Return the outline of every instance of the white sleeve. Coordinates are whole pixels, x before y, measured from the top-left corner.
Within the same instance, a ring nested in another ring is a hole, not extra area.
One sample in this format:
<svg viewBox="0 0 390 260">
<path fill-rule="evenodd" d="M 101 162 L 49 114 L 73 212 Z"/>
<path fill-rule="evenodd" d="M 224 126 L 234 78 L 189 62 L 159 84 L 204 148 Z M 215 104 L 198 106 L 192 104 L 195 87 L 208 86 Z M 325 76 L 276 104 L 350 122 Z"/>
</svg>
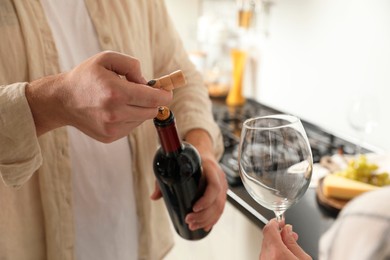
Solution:
<svg viewBox="0 0 390 260">
<path fill-rule="evenodd" d="M 338 259 L 390 259 L 390 187 L 386 187 L 375 191 L 366 193 L 349 202 L 345 208 L 341 211 L 337 219 L 330 229 L 323 235 L 320 241 L 320 246 L 319 259 L 323 260 Z"/>
<path fill-rule="evenodd" d="M 25 89 L 28 83 L 16 83 L 11 85 L 6 85 L 0 86 L 0 175 L 5 184 L 9 186 L 18 187 L 25 183 L 38 168 L 42 163 L 42 157 L 39 145 L 34 122 L 29 105 L 25 96 Z"/>
</svg>

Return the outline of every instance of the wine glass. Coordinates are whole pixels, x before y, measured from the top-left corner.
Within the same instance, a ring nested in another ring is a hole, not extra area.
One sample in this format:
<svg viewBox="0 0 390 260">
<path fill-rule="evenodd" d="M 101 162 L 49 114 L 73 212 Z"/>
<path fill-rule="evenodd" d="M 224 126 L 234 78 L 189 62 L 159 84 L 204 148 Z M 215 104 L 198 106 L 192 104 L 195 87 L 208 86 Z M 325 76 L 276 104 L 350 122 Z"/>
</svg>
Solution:
<svg viewBox="0 0 390 260">
<path fill-rule="evenodd" d="M 353 98 L 348 112 L 348 121 L 353 130 L 358 134 L 358 140 L 356 144 L 356 149 L 355 153 L 357 157 L 361 152 L 361 146 L 363 145 L 365 137 L 371 133 L 378 124 L 379 112 L 380 111 L 379 106 L 380 103 L 378 101 L 375 97 L 368 95 L 357 96 Z"/>
<path fill-rule="evenodd" d="M 284 212 L 291 206 L 297 202 L 304 194 L 309 186 L 312 174 L 313 162 L 311 150 L 309 142 L 302 124 L 299 118 L 289 115 L 280 114 L 248 119 L 243 124 L 241 135 L 239 150 L 239 170 L 240 176 L 246 189 L 253 199 L 266 208 L 274 212 L 281 228 L 284 224 Z"/>
</svg>

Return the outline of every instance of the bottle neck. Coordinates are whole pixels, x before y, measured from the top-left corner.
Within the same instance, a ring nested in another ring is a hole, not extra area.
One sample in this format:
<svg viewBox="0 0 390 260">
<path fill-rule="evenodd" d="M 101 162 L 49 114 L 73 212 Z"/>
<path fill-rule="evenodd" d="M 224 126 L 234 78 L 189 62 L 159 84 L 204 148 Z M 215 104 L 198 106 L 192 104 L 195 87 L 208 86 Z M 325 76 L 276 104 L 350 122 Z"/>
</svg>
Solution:
<svg viewBox="0 0 390 260">
<path fill-rule="evenodd" d="M 154 123 L 157 130 L 161 145 L 161 146 L 165 153 L 170 153 L 175 152 L 181 150 L 181 142 L 177 132 L 177 130 L 174 117 L 172 112 L 169 113 L 171 113 L 169 117 L 167 119 L 163 120 L 154 119 Z"/>
</svg>

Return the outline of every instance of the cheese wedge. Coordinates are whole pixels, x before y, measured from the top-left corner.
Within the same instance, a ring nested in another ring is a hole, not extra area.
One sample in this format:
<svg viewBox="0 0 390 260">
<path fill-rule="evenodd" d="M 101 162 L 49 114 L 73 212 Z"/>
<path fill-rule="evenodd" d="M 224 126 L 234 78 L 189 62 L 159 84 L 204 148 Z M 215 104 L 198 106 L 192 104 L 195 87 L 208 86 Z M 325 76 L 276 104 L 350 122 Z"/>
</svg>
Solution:
<svg viewBox="0 0 390 260">
<path fill-rule="evenodd" d="M 323 185 L 323 192 L 326 197 L 330 197 L 340 199 L 348 200 L 353 198 L 365 192 L 375 190 L 380 188 L 380 187 L 353 180 L 343 177 L 331 174 L 329 174 L 324 178 Z"/>
</svg>

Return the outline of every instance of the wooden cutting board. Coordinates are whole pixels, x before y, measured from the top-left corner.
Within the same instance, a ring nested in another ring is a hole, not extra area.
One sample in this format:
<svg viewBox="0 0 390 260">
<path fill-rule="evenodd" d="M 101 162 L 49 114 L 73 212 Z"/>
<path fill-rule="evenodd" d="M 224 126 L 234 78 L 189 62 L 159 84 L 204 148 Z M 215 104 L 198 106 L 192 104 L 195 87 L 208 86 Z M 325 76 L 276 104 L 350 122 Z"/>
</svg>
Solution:
<svg viewBox="0 0 390 260">
<path fill-rule="evenodd" d="M 345 200 L 332 198 L 325 196 L 323 192 L 323 182 L 324 178 L 321 178 L 318 183 L 316 191 L 317 199 L 318 203 L 324 207 L 329 209 L 333 212 L 337 212 L 338 213 L 349 201 L 350 200 Z"/>
</svg>

